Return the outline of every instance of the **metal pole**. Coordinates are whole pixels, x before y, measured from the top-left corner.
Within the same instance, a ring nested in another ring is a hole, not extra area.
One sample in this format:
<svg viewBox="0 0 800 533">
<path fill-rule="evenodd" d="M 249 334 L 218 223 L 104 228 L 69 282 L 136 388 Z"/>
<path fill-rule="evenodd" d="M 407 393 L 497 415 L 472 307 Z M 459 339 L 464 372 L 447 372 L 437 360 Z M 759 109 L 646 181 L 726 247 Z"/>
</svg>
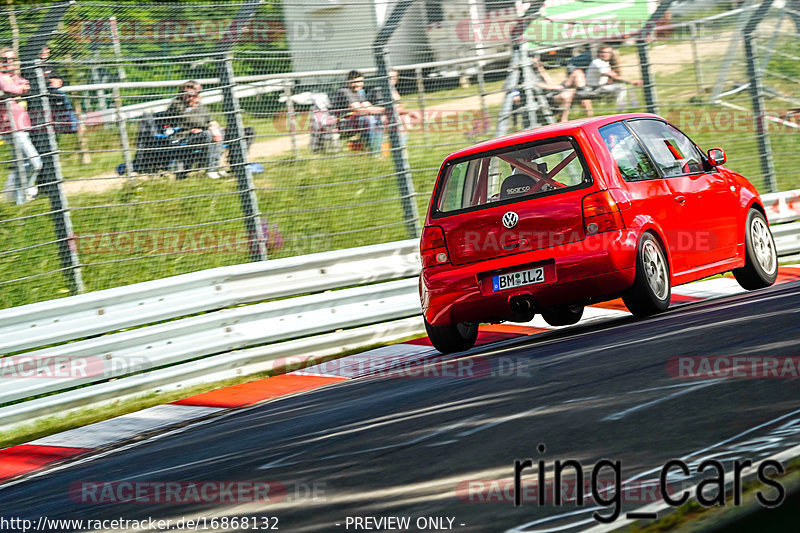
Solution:
<svg viewBox="0 0 800 533">
<path fill-rule="evenodd" d="M 527 48 L 517 45 L 518 49 L 517 56 L 519 61 L 518 65 L 522 72 L 523 82 L 523 89 L 525 93 L 525 104 L 528 121 L 528 128 L 535 128 L 540 126 L 537 115 L 536 102 L 534 99 L 534 86 L 533 73 L 530 64 L 530 59 L 527 53 Z"/>
<path fill-rule="evenodd" d="M 252 261 L 261 261 L 267 259 L 267 252 L 255 188 L 247 157 L 247 148 L 243 133 L 244 129 L 238 100 L 233 89 L 233 64 L 230 52 L 228 52 L 221 63 L 219 74 L 223 98 L 223 113 L 226 117 L 227 128 L 226 132 L 229 138 L 229 161 L 236 178 L 247 234 L 250 241 L 250 257 Z"/>
<path fill-rule="evenodd" d="M 122 103 L 120 89 L 116 86 L 113 90 L 113 95 L 116 114 L 116 120 L 119 130 L 126 170 L 126 174 L 129 179 L 133 179 L 133 160 L 131 154 L 131 148 L 127 130 L 127 126 L 122 113 Z M 109 22 L 112 39 L 112 45 L 115 57 L 118 63 L 117 67 L 119 82 L 124 82 L 126 75 L 124 68 L 120 61 L 121 57 L 121 48 L 117 29 L 116 16 L 109 17 Z"/>
<path fill-rule="evenodd" d="M 696 77 L 696 81 L 698 92 L 702 93 L 703 89 L 704 83 L 701 67 L 701 63 L 697 46 L 696 37 L 697 39 L 697 28 L 695 23 L 690 24 L 690 32 L 692 52 Z"/>
<path fill-rule="evenodd" d="M 477 74 L 477 78 L 479 93 L 481 115 L 479 118 L 479 130 L 476 131 L 476 135 L 478 132 L 482 135 L 488 132 L 489 128 L 485 127 L 489 118 L 488 107 L 486 103 L 486 91 L 484 71 L 484 62 L 480 60 L 477 64 L 478 73 Z"/>
<path fill-rule="evenodd" d="M 649 41 L 652 39 L 657 22 L 663 18 L 674 0 L 663 0 L 659 4 L 646 23 L 640 33 L 637 45 L 639 59 L 645 99 L 647 111 L 651 113 L 658 114 L 659 111 L 657 102 L 655 80 L 651 70 L 651 66 L 649 60 Z"/>
<path fill-rule="evenodd" d="M 752 18 L 749 14 L 749 9 L 743 9 L 738 18 L 736 30 L 734 30 L 733 37 L 730 42 L 717 75 L 717 79 L 710 95 L 709 101 L 713 104 L 724 89 L 726 80 L 731 66 L 734 60 L 738 46 L 738 41 L 734 38 L 742 32 Z M 752 4 L 754 0 L 748 0 L 748 7 Z M 773 3 L 769 0 L 769 4 Z"/>
<path fill-rule="evenodd" d="M 404 140 L 399 131 L 400 121 L 392 96 L 392 86 L 388 76 L 388 70 L 385 58 L 386 51 L 376 51 L 375 59 L 378 70 L 377 77 L 383 80 L 383 91 L 388 97 L 384 106 L 389 123 L 389 136 L 398 187 L 402 205 L 407 233 L 409 238 L 419 238 L 420 232 L 419 217 L 415 197 L 415 192 Z"/>
<path fill-rule="evenodd" d="M 60 162 L 59 149 L 52 121 L 48 118 L 52 116 L 49 101 L 49 94 L 47 90 L 44 75 L 41 67 L 37 66 L 35 70 L 36 76 L 31 84 L 31 91 L 38 95 L 38 98 L 33 98 L 29 104 L 32 110 L 47 118 L 45 128 L 45 133 L 39 137 L 40 145 L 44 144 L 42 159 L 43 163 L 40 180 L 40 190 L 49 198 L 51 205 L 51 216 L 53 221 L 59 252 L 59 258 L 70 292 L 74 295 L 85 291 L 77 250 L 73 243 L 74 235 L 70 212 L 66 196 L 63 190 L 63 176 Z"/>
<path fill-rule="evenodd" d="M 415 74 L 418 100 L 418 106 L 422 117 L 420 117 L 424 140 L 426 145 L 429 143 L 429 140 L 426 122 L 426 118 L 424 94 L 424 81 L 422 75 L 422 69 L 418 66 L 415 70 Z"/>
<path fill-rule="evenodd" d="M 251 171 L 247 158 L 247 144 L 244 138 L 244 128 L 238 99 L 234 92 L 234 77 L 233 60 L 230 52 L 251 19 L 261 0 L 249 0 L 242 4 L 237 14 L 217 46 L 216 56 L 220 62 L 219 67 L 220 88 L 223 94 L 223 113 L 226 117 L 226 135 L 229 139 L 229 162 L 236 177 L 246 231 L 249 239 L 251 261 L 261 261 L 267 259 L 266 241 Z"/>
<path fill-rule="evenodd" d="M 750 92 L 754 118 L 755 129 L 765 186 L 768 192 L 774 192 L 778 190 L 770 142 L 768 134 L 764 105 L 761 72 L 754 49 L 753 42 L 755 29 L 764 17 L 771 6 L 773 0 L 764 0 L 748 22 L 744 29 L 744 50 L 748 77 L 750 81 Z"/>
<path fill-rule="evenodd" d="M 648 51 L 649 43 L 642 39 L 637 44 L 638 54 L 639 58 L 645 99 L 647 112 L 655 114 L 659 113 L 656 94 L 654 78 L 651 71 Z"/>
<path fill-rule="evenodd" d="M 38 190 L 49 198 L 51 205 L 51 212 L 59 253 L 59 257 L 69 290 L 73 294 L 85 292 L 78 255 L 73 243 L 74 233 L 67 199 L 63 189 L 63 176 L 60 163 L 59 150 L 51 119 L 52 115 L 49 104 L 49 95 L 42 70 L 39 64 L 39 57 L 42 49 L 53 36 L 67 11 L 75 0 L 54 4 L 49 8 L 37 30 L 30 36 L 20 53 L 23 75 L 30 82 L 30 94 L 38 96 L 28 100 L 28 112 L 34 117 L 45 117 L 44 132 L 31 132 L 32 142 L 41 155 L 43 165 L 39 180 L 41 185 Z"/>
<path fill-rule="evenodd" d="M 404 216 L 407 233 L 410 238 L 418 238 L 420 234 L 419 218 L 415 196 L 415 192 L 404 140 L 399 131 L 400 120 L 392 96 L 392 86 L 388 76 L 388 71 L 386 57 L 386 45 L 397 28 L 406 12 L 414 0 L 400 0 L 395 4 L 394 8 L 376 37 L 373 44 L 374 56 L 378 78 L 383 80 L 383 92 L 387 95 L 385 108 L 389 123 L 389 135 L 397 180 Z"/>
<path fill-rule="evenodd" d="M 497 125 L 494 136 L 499 137 L 506 134 L 508 130 L 508 126 L 513 104 L 513 92 L 517 87 L 519 79 L 519 70 L 515 68 L 517 61 L 517 52 L 516 47 L 512 52 L 512 56 L 510 60 L 509 67 L 510 71 L 504 83 L 503 89 L 505 93 L 504 99 L 500 110 Z"/>
<path fill-rule="evenodd" d="M 287 125 L 289 130 L 291 142 L 292 151 L 294 159 L 299 158 L 296 135 L 297 131 L 296 124 L 294 106 L 292 98 L 292 85 L 289 81 L 284 88 L 284 97 L 286 98 L 287 116 Z"/>
</svg>

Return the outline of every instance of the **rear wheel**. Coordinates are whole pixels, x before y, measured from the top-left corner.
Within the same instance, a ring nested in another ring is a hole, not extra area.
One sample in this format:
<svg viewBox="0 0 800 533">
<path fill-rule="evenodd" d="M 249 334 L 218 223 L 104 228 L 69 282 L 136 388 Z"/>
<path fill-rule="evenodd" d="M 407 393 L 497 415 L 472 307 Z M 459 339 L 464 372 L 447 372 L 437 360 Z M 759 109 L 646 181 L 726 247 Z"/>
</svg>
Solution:
<svg viewBox="0 0 800 533">
<path fill-rule="evenodd" d="M 754 290 L 770 286 L 776 281 L 778 269 L 778 260 L 774 240 L 764 215 L 755 209 L 751 209 L 748 214 L 746 225 L 745 242 L 745 265 L 741 268 L 733 270 L 733 274 L 741 287 L 747 290 Z"/>
<path fill-rule="evenodd" d="M 542 317 L 550 326 L 566 326 L 575 324 L 582 318 L 584 307 L 580 305 L 564 305 L 562 306 L 556 306 L 544 309 L 541 312 Z"/>
<path fill-rule="evenodd" d="M 467 323 L 463 322 L 444 326 L 433 326 L 424 318 L 426 331 L 433 346 L 439 351 L 443 353 L 449 353 L 463 351 L 467 350 L 473 347 L 477 339 L 478 329 L 478 323 Z"/>
<path fill-rule="evenodd" d="M 640 318 L 646 317 L 666 310 L 670 304 L 671 292 L 670 271 L 663 248 L 655 237 L 650 233 L 645 233 L 639 243 L 634 284 L 622 297 L 626 306 L 632 314 Z"/>
</svg>

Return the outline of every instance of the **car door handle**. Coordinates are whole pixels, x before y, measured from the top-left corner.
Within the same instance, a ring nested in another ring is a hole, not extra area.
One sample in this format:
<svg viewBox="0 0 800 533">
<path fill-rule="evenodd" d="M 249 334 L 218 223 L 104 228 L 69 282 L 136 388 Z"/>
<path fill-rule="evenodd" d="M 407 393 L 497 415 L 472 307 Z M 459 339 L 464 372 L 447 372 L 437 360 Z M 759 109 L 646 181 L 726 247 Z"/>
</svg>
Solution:
<svg viewBox="0 0 800 533">
<path fill-rule="evenodd" d="M 679 195 L 681 196 L 675 196 L 675 201 L 681 204 L 684 204 L 686 200 L 685 196 Z"/>
</svg>

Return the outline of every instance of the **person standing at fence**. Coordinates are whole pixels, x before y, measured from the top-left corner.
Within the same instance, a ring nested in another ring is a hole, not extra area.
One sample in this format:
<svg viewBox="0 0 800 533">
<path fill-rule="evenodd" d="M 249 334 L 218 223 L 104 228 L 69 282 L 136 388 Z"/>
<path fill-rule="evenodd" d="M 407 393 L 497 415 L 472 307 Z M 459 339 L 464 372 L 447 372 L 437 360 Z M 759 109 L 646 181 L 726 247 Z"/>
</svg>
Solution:
<svg viewBox="0 0 800 533">
<path fill-rule="evenodd" d="M 10 48 L 3 48 L 0 52 L 0 90 L 2 97 L 0 104 L 0 131 L 12 144 L 18 150 L 24 161 L 24 165 L 27 176 L 17 176 L 16 164 L 9 175 L 6 184 L 5 191 L 12 191 L 17 204 L 34 199 L 38 194 L 37 179 L 42 168 L 42 160 L 31 140 L 29 133 L 31 122 L 27 111 L 17 99 L 30 91 L 29 82 L 19 74 L 19 63 L 14 50 Z"/>
<path fill-rule="evenodd" d="M 216 121 L 212 120 L 208 108 L 201 103 L 200 92 L 202 88 L 201 84 L 193 80 L 184 83 L 180 89 L 179 95 L 175 98 L 167 109 L 166 114 L 173 128 L 180 128 L 175 137 L 187 148 L 183 159 L 187 166 L 197 158 L 195 152 L 199 146 L 200 161 L 205 164 L 205 169 L 209 178 L 217 179 L 222 176 L 219 170 L 219 165 L 223 147 L 222 143 L 223 137 L 222 129 Z M 178 174 L 177 178 L 182 179 L 188 173 L 184 170 Z"/>
<path fill-rule="evenodd" d="M 71 101 L 67 95 L 61 90 L 65 83 L 65 78 L 56 70 L 56 66 L 50 62 L 50 47 L 44 46 L 41 51 L 40 56 L 40 66 L 46 81 L 47 88 L 49 95 L 49 101 L 54 130 L 58 133 L 77 133 L 78 129 L 78 120 Z"/>
<path fill-rule="evenodd" d="M 331 103 L 331 109 L 339 119 L 339 131 L 345 136 L 357 133 L 363 134 L 371 152 L 380 152 L 383 134 L 382 129 L 382 117 L 385 113 L 385 108 L 373 104 L 367 100 L 364 88 L 364 76 L 359 70 L 352 70 L 348 73 L 346 85 L 336 92 Z"/>
</svg>

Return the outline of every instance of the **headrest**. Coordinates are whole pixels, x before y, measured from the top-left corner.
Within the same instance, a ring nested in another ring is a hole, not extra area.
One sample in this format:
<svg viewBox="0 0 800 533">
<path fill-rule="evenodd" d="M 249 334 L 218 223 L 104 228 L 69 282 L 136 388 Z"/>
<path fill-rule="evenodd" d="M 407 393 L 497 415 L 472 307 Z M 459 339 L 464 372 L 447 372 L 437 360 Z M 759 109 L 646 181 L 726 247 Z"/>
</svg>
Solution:
<svg viewBox="0 0 800 533">
<path fill-rule="evenodd" d="M 534 186 L 536 184 L 536 180 L 532 177 L 526 174 L 512 174 L 502 182 L 499 199 L 502 200 L 527 194 Z"/>
</svg>

